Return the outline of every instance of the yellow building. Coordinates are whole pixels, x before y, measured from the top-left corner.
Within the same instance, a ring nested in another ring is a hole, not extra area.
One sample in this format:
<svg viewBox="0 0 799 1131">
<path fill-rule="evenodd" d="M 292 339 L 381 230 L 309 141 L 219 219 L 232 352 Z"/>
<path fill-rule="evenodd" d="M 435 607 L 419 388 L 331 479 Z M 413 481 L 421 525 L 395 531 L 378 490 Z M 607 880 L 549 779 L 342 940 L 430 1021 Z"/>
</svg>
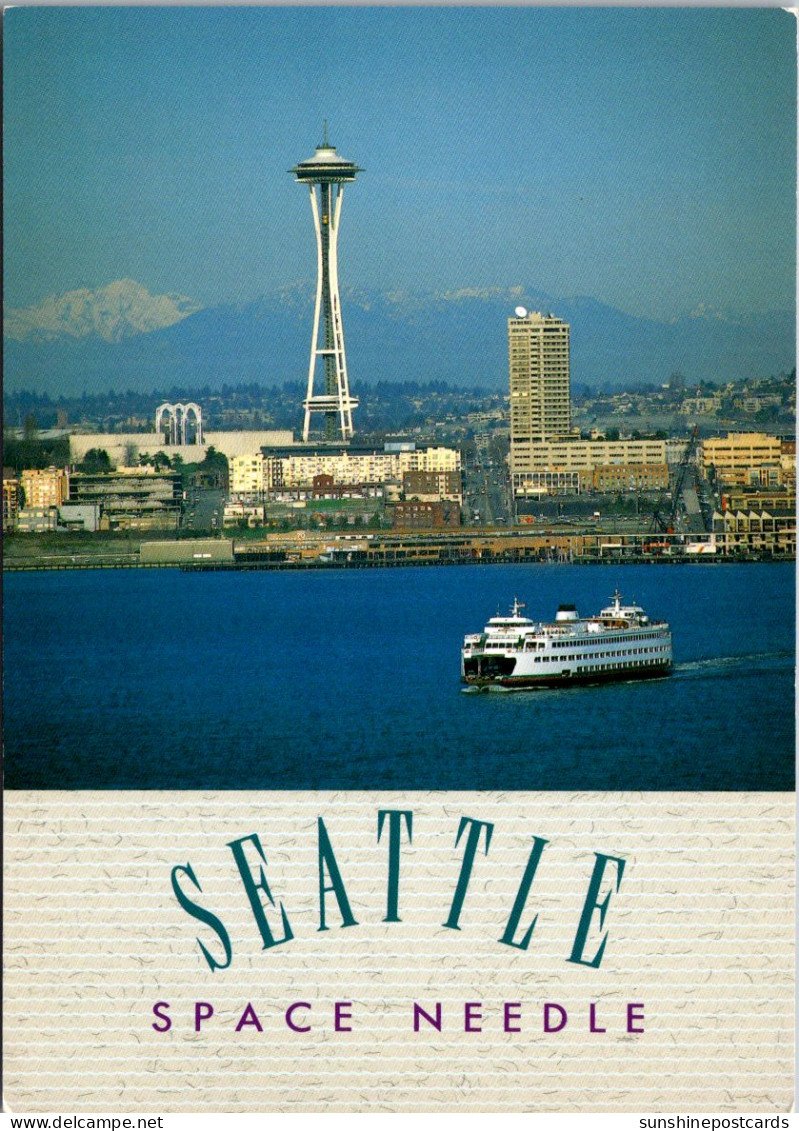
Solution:
<svg viewBox="0 0 799 1131">
<path fill-rule="evenodd" d="M 751 510 L 758 511 L 764 510 L 795 511 L 796 506 L 795 484 L 790 486 L 777 488 L 776 490 L 760 489 L 744 489 L 738 488 L 722 494 L 722 510 L 741 511 L 747 512 Z"/>
<path fill-rule="evenodd" d="M 43 508 L 53 506 L 60 506 L 69 496 L 69 474 L 63 469 L 51 467 L 46 469 L 29 469 L 22 472 L 20 476 L 20 485 L 24 496 L 26 508 Z"/>
<path fill-rule="evenodd" d="M 235 456 L 229 462 L 230 490 L 232 494 L 258 495 L 264 491 L 264 458 L 260 453 L 253 456 Z"/>
<path fill-rule="evenodd" d="M 711 468 L 715 469 L 716 478 L 724 484 L 743 486 L 749 485 L 776 486 L 784 481 L 785 475 L 782 465 L 782 443 L 778 437 L 762 433 L 729 433 L 726 437 L 714 437 L 703 440 L 701 459 L 703 468 L 706 474 Z"/>
<path fill-rule="evenodd" d="M 569 489 L 569 484 L 580 484 L 581 489 L 599 489 L 589 480 L 593 473 L 603 470 L 608 481 L 624 476 L 637 478 L 631 489 L 644 490 L 650 488 L 642 484 L 646 481 L 652 482 L 653 488 L 666 485 L 667 475 L 666 440 L 639 439 L 618 441 L 583 440 L 542 442 L 532 445 L 524 460 L 525 467 L 512 470 L 513 492 L 518 496 L 539 494 L 548 474 L 554 488 L 560 476 L 565 488 Z M 656 469 L 644 473 L 641 469 Z"/>
<path fill-rule="evenodd" d="M 444 472 L 461 472 L 461 452 L 457 449 L 442 447 L 429 447 L 424 449 L 403 450 L 399 452 L 399 469 L 400 475 L 407 471 L 416 471 L 433 473 Z"/>
<path fill-rule="evenodd" d="M 14 471 L 4 469 L 3 476 L 3 531 L 12 530 L 16 526 L 19 510 L 19 493 L 20 483 Z"/>
<path fill-rule="evenodd" d="M 562 467 L 550 467 L 526 473 L 524 479 L 524 488 L 516 495 L 575 494 L 590 491 L 613 493 L 629 491 L 637 492 L 663 490 L 669 486 L 669 469 L 666 463 L 659 464 L 601 465 L 588 469 L 569 469 Z"/>
</svg>

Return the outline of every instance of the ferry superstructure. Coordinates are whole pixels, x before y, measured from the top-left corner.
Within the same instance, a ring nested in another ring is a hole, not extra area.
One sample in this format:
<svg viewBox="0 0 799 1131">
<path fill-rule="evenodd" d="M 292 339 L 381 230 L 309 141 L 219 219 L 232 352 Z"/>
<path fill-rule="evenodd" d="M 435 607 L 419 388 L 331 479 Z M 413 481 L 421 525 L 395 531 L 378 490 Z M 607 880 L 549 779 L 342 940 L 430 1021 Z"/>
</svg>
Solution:
<svg viewBox="0 0 799 1131">
<path fill-rule="evenodd" d="M 574 605 L 560 605 L 553 623 L 536 622 L 522 615 L 523 606 L 515 599 L 509 615 L 491 618 L 482 633 L 465 635 L 462 651 L 461 674 L 463 682 L 478 686 L 497 685 L 506 688 L 538 688 L 662 677 L 670 673 L 672 665 L 672 634 L 667 622 L 651 620 L 638 604 L 624 604 L 617 589 L 610 604 L 594 617 L 580 618 Z"/>
</svg>

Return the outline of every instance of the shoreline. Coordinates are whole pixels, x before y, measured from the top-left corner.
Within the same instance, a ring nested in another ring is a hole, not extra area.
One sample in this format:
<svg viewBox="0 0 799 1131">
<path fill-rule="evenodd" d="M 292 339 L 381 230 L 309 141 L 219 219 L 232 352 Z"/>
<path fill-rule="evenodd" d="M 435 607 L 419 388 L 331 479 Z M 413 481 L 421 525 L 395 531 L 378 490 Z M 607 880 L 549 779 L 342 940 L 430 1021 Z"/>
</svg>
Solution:
<svg viewBox="0 0 799 1131">
<path fill-rule="evenodd" d="M 626 566 L 631 565 L 675 566 L 688 565 L 729 565 L 795 563 L 795 556 L 753 555 L 718 555 L 648 556 L 631 554 L 617 557 L 585 557 L 538 559 L 500 556 L 462 557 L 432 560 L 426 557 L 385 558 L 356 561 L 249 561 L 245 558 L 234 561 L 197 562 L 125 560 L 113 559 L 77 562 L 73 561 L 41 562 L 34 561 L 3 563 L 3 573 L 119 569 L 175 569 L 185 572 L 295 571 L 336 570 L 417 567 L 483 566 L 521 564 L 530 565 Z"/>
<path fill-rule="evenodd" d="M 778 540 L 774 532 L 756 532 L 746 544 L 712 534 L 659 534 L 638 529 L 567 527 L 563 524 L 540 529 L 472 527 L 423 530 L 397 528 L 359 533 L 306 530 L 272 532 L 256 537 L 226 536 L 164 537 L 165 532 L 101 535 L 97 538 L 70 534 L 13 536 L 4 540 L 3 569 L 7 573 L 62 570 L 178 568 L 188 572 L 272 570 L 331 570 L 410 566 L 490 565 L 513 564 L 636 565 L 731 564 L 796 561 L 794 540 Z"/>
</svg>

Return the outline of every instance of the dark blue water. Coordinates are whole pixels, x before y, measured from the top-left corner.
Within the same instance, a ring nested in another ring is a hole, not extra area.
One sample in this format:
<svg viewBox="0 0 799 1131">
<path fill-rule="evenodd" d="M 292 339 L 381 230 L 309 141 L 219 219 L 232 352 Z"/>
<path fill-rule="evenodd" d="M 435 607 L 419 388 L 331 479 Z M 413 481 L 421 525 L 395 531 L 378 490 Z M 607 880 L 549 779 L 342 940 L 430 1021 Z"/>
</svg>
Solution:
<svg viewBox="0 0 799 1131">
<path fill-rule="evenodd" d="M 18 573 L 4 578 L 6 785 L 11 788 L 120 789 L 434 789 L 791 790 L 794 783 L 794 567 L 790 564 L 696 566 L 587 567 L 535 565 L 273 573 L 263 572 L 188 574 L 173 570 Z M 461 639 L 519 596 L 531 617 L 549 620 L 560 602 L 575 602 L 584 616 L 606 604 L 616 586 L 674 629 L 675 672 L 670 678 L 651 682 L 507 693 L 464 693 L 458 680 Z"/>
</svg>

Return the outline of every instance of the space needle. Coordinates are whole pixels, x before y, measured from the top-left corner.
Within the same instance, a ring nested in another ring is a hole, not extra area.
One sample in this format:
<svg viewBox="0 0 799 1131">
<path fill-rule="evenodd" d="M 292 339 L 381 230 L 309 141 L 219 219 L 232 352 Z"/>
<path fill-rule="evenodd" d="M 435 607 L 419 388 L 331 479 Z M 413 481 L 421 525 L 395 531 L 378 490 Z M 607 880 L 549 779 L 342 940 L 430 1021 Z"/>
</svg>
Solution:
<svg viewBox="0 0 799 1131">
<path fill-rule="evenodd" d="M 308 184 L 317 243 L 317 287 L 306 398 L 303 402 L 304 414 L 303 441 L 308 442 L 312 413 L 323 413 L 325 420 L 325 440 L 332 441 L 339 437 L 346 442 L 353 436 L 352 410 L 358 407 L 358 400 L 350 395 L 340 305 L 337 246 L 344 185 L 355 180 L 356 175 L 364 170 L 339 156 L 329 141 L 325 122 L 323 140 L 312 157 L 289 170 L 299 182 Z M 324 369 L 324 392 L 315 393 L 315 379 L 320 359 Z"/>
</svg>

